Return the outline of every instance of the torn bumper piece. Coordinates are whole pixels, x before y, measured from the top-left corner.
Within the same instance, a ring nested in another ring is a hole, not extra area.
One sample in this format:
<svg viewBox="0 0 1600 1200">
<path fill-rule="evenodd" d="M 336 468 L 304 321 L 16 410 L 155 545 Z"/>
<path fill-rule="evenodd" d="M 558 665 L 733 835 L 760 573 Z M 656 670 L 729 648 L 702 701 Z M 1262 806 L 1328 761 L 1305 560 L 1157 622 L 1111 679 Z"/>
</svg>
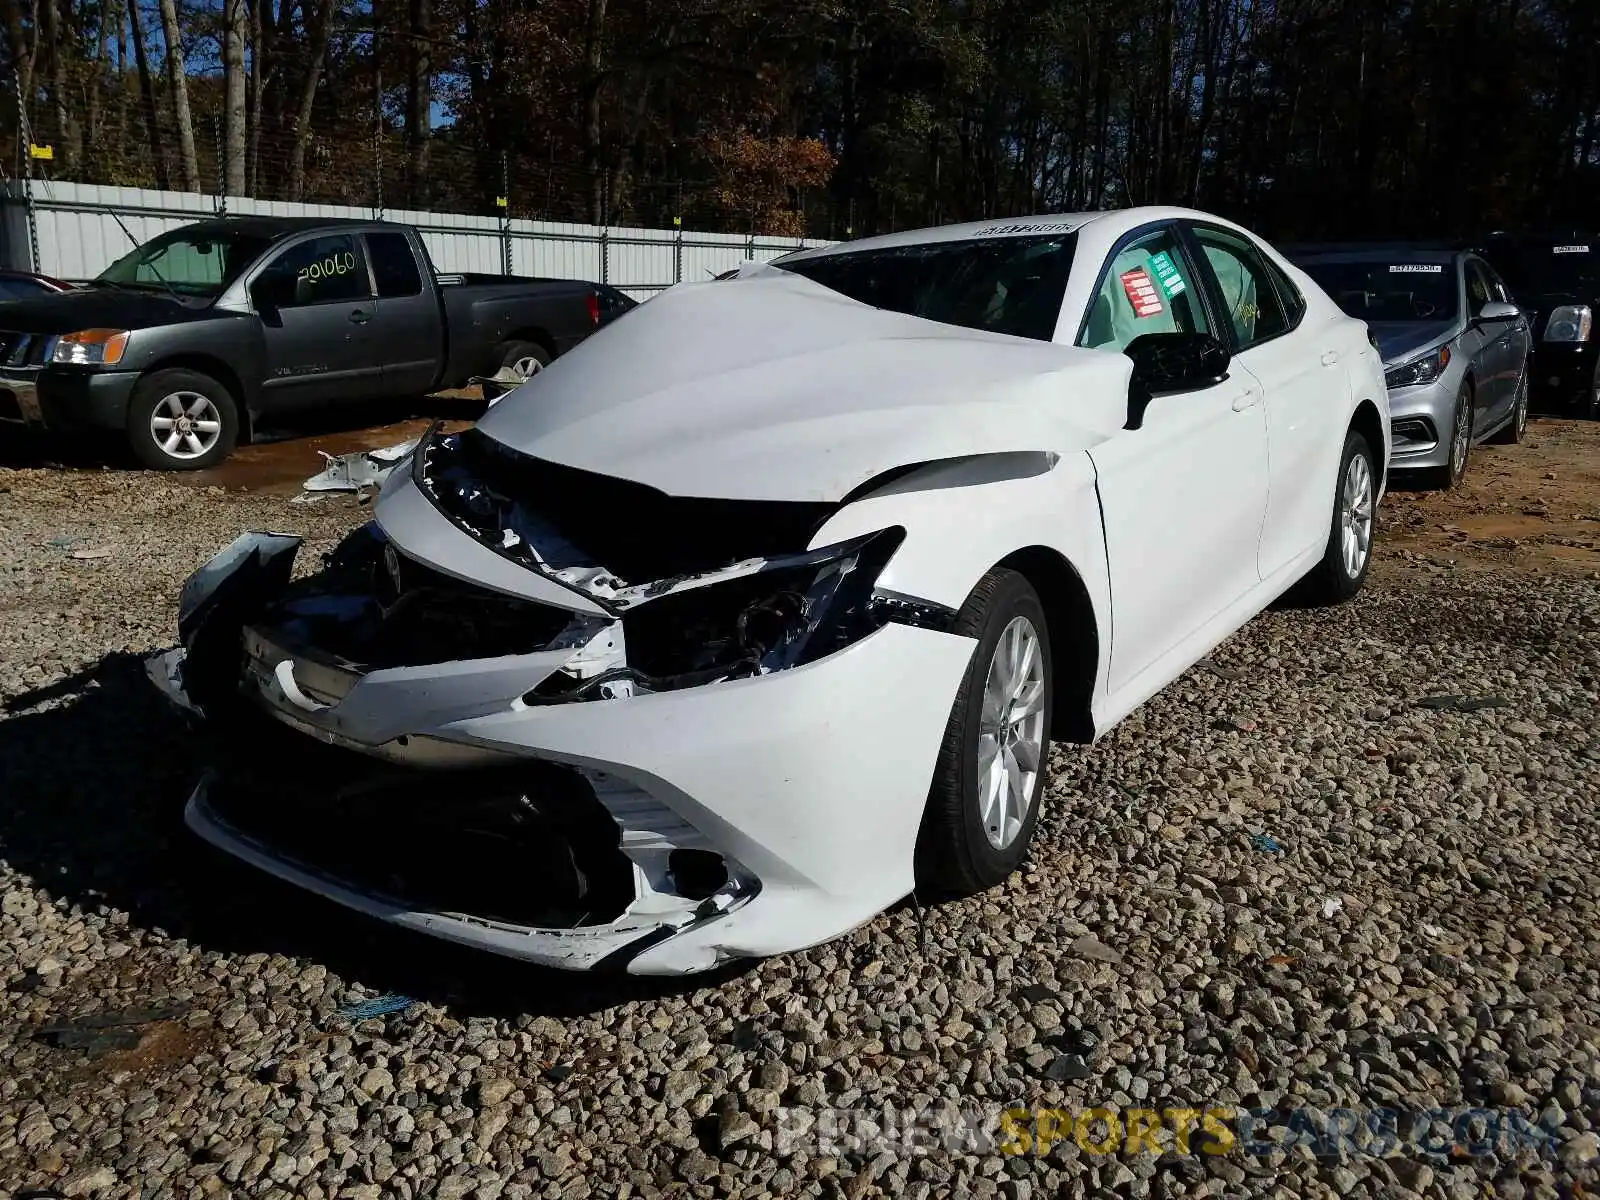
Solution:
<svg viewBox="0 0 1600 1200">
<path fill-rule="evenodd" d="M 298 886 L 403 927 L 505 955 L 567 969 L 623 968 L 637 974 L 681 974 L 819 943 L 865 922 L 913 888 L 912 854 L 950 701 L 971 654 L 970 639 L 891 619 L 818 659 L 683 688 L 551 699 L 539 691 L 552 678 L 590 679 L 623 650 L 624 625 L 651 608 L 612 622 L 572 610 L 540 629 L 529 614 L 494 606 L 526 602 L 482 589 L 477 598 L 449 593 L 413 559 L 400 555 L 398 594 L 346 595 L 344 568 L 332 563 L 312 594 L 287 583 L 292 546 L 254 534 L 224 552 L 230 565 L 185 592 L 185 647 L 150 660 L 152 681 L 191 715 L 221 727 L 231 755 L 196 788 L 187 808 L 188 825 L 215 846 Z M 415 621 L 436 593 L 457 617 L 452 652 L 496 651 L 485 658 L 398 653 L 380 635 L 390 621 Z M 390 555 L 366 550 L 345 566 L 389 574 Z M 369 599 L 380 617 L 353 615 Z"/>
</svg>

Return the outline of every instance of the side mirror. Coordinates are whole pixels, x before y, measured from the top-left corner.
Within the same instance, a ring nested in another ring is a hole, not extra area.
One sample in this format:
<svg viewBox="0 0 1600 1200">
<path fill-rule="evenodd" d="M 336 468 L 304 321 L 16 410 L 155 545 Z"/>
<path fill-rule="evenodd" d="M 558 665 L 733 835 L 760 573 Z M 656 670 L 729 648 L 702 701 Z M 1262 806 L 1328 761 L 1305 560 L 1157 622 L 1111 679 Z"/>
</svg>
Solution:
<svg viewBox="0 0 1600 1200">
<path fill-rule="evenodd" d="M 1522 315 L 1519 307 L 1515 304 L 1498 301 L 1490 301 L 1479 310 L 1478 319 L 1485 322 L 1496 322 L 1512 320 Z"/>
<path fill-rule="evenodd" d="M 1130 385 L 1129 430 L 1141 427 L 1145 408 L 1157 396 L 1200 390 L 1227 380 L 1231 353 L 1218 339 L 1207 333 L 1168 332 L 1143 334 L 1133 339 L 1123 351 L 1134 362 Z"/>
</svg>

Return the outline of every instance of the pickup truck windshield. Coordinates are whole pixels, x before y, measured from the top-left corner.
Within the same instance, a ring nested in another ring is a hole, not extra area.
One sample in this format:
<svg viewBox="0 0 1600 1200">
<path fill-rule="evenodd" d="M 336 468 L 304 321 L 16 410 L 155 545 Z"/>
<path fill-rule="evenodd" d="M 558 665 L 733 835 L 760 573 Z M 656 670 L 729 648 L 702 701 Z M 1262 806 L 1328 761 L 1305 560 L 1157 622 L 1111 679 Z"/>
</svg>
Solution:
<svg viewBox="0 0 1600 1200">
<path fill-rule="evenodd" d="M 1300 264 L 1348 316 L 1371 322 L 1409 322 L 1455 320 L 1461 307 L 1455 266 L 1448 263 L 1412 261 L 1400 257 L 1355 261 L 1313 261 Z"/>
<path fill-rule="evenodd" d="M 1053 336 L 1074 253 L 1076 234 L 1041 237 L 1010 237 L 931 243 L 835 253 L 773 264 L 871 306 L 954 325 L 1047 341 Z"/>
<path fill-rule="evenodd" d="M 180 229 L 158 237 L 138 247 L 105 269 L 93 282 L 97 285 L 146 288 L 198 297 L 216 297 L 265 251 L 270 242 L 268 238 L 236 232 L 219 233 Z"/>
</svg>

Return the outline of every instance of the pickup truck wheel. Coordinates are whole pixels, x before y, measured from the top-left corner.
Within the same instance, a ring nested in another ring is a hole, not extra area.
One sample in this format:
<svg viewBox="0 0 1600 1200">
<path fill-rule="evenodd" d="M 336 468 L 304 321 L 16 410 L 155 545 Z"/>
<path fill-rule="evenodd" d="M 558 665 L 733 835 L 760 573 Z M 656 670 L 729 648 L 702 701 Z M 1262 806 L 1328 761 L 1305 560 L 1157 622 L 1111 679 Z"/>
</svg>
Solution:
<svg viewBox="0 0 1600 1200">
<path fill-rule="evenodd" d="M 979 582 L 960 612 L 952 631 L 977 639 L 947 723 L 916 847 L 916 874 L 919 887 L 938 895 L 968 895 L 999 884 L 1025 861 L 1035 828 L 1047 773 L 1048 737 L 1053 699 L 1053 675 L 1048 626 L 1040 600 L 1027 579 L 1015 571 L 997 568 Z"/>
<path fill-rule="evenodd" d="M 130 400 L 127 421 L 127 435 L 134 454 L 145 466 L 159 470 L 195 470 L 213 466 L 228 456 L 238 439 L 239 423 L 237 404 L 227 389 L 216 380 L 200 372 L 182 368 L 169 368 L 152 373 L 139 381 Z"/>
<path fill-rule="evenodd" d="M 502 349 L 501 367 L 511 367 L 524 381 L 544 368 L 552 360 L 549 352 L 538 343 L 525 341 L 507 342 Z"/>
</svg>

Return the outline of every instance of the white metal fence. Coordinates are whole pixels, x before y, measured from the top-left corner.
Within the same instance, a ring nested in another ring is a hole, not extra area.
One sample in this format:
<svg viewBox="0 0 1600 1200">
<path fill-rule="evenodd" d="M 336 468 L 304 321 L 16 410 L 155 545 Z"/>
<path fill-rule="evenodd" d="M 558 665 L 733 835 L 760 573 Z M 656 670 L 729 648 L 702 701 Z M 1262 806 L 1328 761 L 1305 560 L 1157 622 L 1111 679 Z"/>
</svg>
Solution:
<svg viewBox="0 0 1600 1200">
<path fill-rule="evenodd" d="M 176 226 L 219 214 L 383 219 L 417 226 L 438 269 L 443 272 L 507 273 L 606 282 L 642 300 L 676 282 L 704 279 L 748 259 L 767 260 L 798 248 L 827 244 L 822 240 L 609 227 L 464 215 L 215 197 L 182 192 L 82 184 L 19 181 L 0 185 L 0 266 L 36 271 L 74 282 L 91 278 L 130 249 L 129 236 L 140 243 Z"/>
</svg>

